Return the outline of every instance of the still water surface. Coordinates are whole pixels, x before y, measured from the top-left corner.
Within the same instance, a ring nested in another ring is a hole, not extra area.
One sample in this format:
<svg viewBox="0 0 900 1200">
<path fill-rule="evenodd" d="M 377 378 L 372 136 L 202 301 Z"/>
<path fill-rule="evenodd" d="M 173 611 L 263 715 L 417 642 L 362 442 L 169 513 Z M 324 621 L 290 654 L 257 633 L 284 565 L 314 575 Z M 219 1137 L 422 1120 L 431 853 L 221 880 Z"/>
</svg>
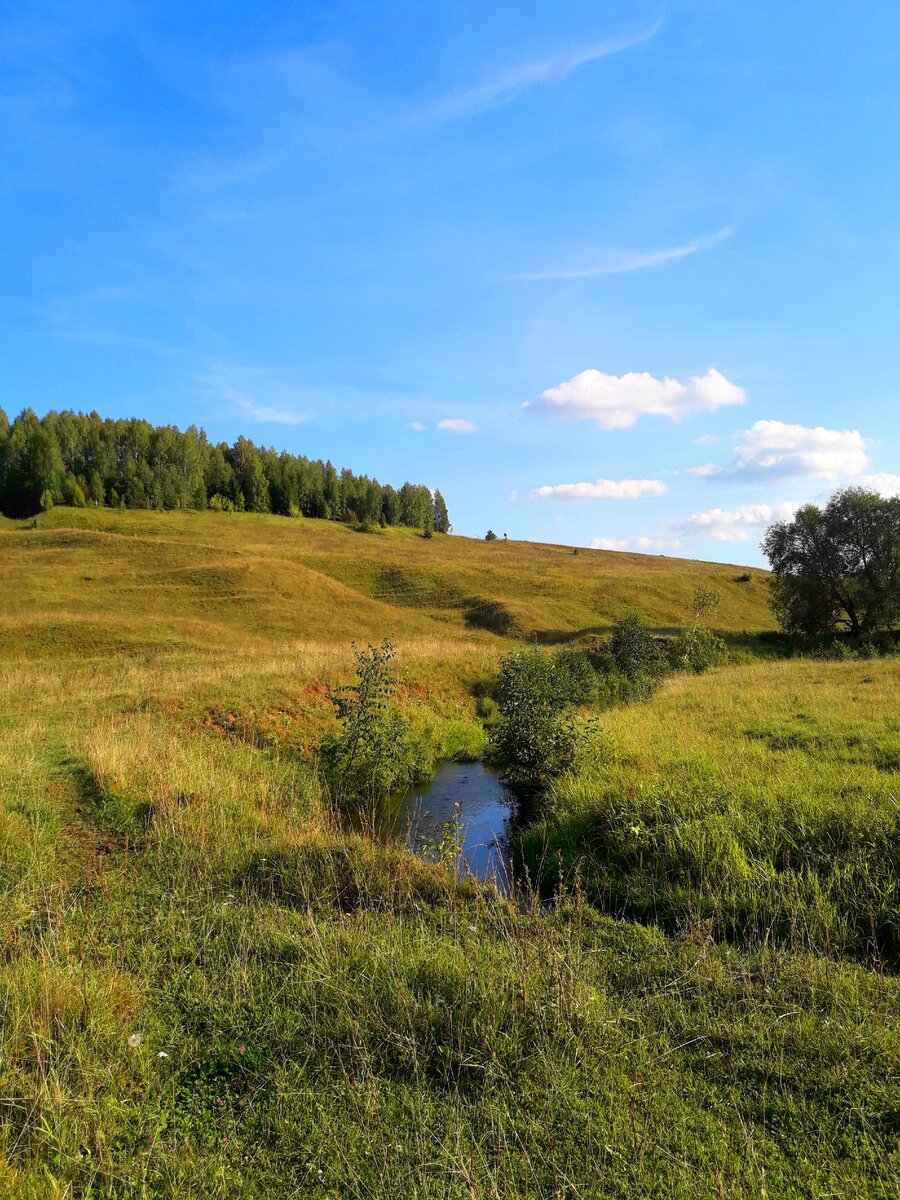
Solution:
<svg viewBox="0 0 900 1200">
<path fill-rule="evenodd" d="M 458 763 L 451 762 L 442 766 L 430 782 L 388 802 L 379 813 L 377 821 L 378 832 L 389 837 L 404 838 L 415 854 L 433 859 L 442 841 L 454 838 L 460 848 L 455 867 L 460 875 L 471 874 L 481 880 L 495 879 L 498 889 L 504 894 L 508 894 L 511 876 L 510 840 L 515 801 L 496 771 L 479 762 Z"/>
</svg>

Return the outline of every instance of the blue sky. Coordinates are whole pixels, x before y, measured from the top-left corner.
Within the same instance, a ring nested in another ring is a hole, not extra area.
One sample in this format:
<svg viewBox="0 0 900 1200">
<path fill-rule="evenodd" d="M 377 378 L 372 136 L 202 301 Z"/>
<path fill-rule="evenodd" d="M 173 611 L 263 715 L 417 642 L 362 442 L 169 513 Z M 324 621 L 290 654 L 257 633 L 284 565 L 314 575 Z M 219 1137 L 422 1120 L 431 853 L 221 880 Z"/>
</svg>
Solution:
<svg viewBox="0 0 900 1200">
<path fill-rule="evenodd" d="M 8 411 L 70 407 L 205 428 L 215 440 L 239 435 L 399 482 L 409 478 L 442 488 L 457 532 L 478 536 L 489 526 L 515 537 L 755 563 L 765 522 L 853 480 L 900 491 L 900 6 L 893 2 L 830 6 L 795 0 L 468 2 L 143 3 L 46 0 L 6 6 L 0 18 L 0 404 Z"/>
</svg>

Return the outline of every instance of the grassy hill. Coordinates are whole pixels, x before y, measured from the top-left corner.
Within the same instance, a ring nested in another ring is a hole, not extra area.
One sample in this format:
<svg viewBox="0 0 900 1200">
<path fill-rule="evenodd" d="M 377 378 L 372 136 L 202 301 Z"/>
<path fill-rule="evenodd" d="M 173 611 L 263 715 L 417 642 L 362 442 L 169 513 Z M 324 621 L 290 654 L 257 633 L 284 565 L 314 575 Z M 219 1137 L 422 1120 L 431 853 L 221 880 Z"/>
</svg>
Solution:
<svg viewBox="0 0 900 1200">
<path fill-rule="evenodd" d="M 74 647 L 114 638 L 134 644 L 169 639 L 231 641 L 256 638 L 330 641 L 404 635 L 458 637 L 496 628 L 548 644 L 603 632 L 630 607 L 662 631 L 685 621 L 693 589 L 699 582 L 715 585 L 724 597 L 716 619 L 725 632 L 757 631 L 772 627 L 764 571 L 754 571 L 741 583 L 745 569 L 671 558 L 582 550 L 523 542 L 485 542 L 453 537 L 426 538 L 402 527 L 365 535 L 331 522 L 238 514 L 122 512 L 57 508 L 33 521 L 0 524 L 0 564 L 6 584 L 0 614 L 6 635 L 33 647 L 44 638 L 56 653 L 62 636 Z"/>
<path fill-rule="evenodd" d="M 729 633 L 769 628 L 763 573 L 681 560 L 413 535 L 400 529 L 366 536 L 332 524 L 257 516 L 53 510 L 31 523 L 0 522 L 0 1197 L 43 1200 L 410 1197 L 425 1200 L 844 1197 L 882 1199 L 900 1194 L 900 861 L 900 663 L 895 659 L 753 663 L 669 680 L 654 700 L 592 716 L 575 768 L 542 799 L 523 851 L 533 868 L 566 884 L 551 907 L 520 909 L 493 892 L 344 828 L 321 779 L 318 754 L 335 721 L 327 690 L 350 676 L 350 640 L 396 640 L 400 704 L 425 761 L 483 751 L 486 737 L 476 706 L 513 639 L 480 627 L 491 622 L 550 644 L 590 637 L 632 606 L 662 630 L 682 621 L 695 583 L 712 583 L 726 596 L 716 621 Z"/>
</svg>

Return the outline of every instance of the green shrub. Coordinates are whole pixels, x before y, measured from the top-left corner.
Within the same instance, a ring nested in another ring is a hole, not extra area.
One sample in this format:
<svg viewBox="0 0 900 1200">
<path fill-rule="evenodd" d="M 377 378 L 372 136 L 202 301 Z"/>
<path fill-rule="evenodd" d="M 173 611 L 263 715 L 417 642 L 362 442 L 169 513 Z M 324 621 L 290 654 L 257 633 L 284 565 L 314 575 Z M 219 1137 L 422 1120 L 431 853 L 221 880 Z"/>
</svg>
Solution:
<svg viewBox="0 0 900 1200">
<path fill-rule="evenodd" d="M 726 661 L 728 656 L 728 649 L 723 639 L 705 627 L 695 627 L 684 631 L 670 643 L 669 655 L 672 668 L 677 671 L 688 671 L 698 674 L 702 674 L 715 665 L 719 665 Z"/>
<path fill-rule="evenodd" d="M 356 682 L 329 694 L 341 726 L 340 734 L 323 747 L 323 761 L 330 785 L 339 804 L 352 800 L 374 800 L 412 782 L 407 755 L 409 726 L 407 721 L 393 703 L 396 684 L 390 665 L 394 657 L 393 645 L 386 639 L 379 648 L 370 644 L 365 650 L 355 651 Z"/>
<path fill-rule="evenodd" d="M 598 707 L 606 709 L 650 699 L 658 689 L 660 681 L 656 676 L 642 675 L 632 679 L 614 668 L 598 675 L 596 685 L 595 702 Z"/>
<path fill-rule="evenodd" d="M 614 625 L 609 647 L 617 669 L 633 681 L 644 676 L 652 678 L 661 674 L 664 663 L 658 645 L 647 626 L 636 613 L 632 612 L 619 619 Z"/>
<path fill-rule="evenodd" d="M 566 672 L 559 672 L 555 661 L 535 649 L 515 651 L 501 661 L 497 687 L 497 700 L 501 719 L 493 732 L 493 742 L 508 779 L 516 787 L 539 790 L 572 766 L 575 748 L 575 733 L 573 723 L 565 718 L 564 711 L 569 704 L 565 688 L 571 680 Z"/>
<path fill-rule="evenodd" d="M 849 645 L 843 640 L 837 637 L 829 637 L 821 640 L 812 650 L 809 657 L 819 661 L 845 661 L 852 658 L 852 651 Z"/>
<path fill-rule="evenodd" d="M 598 689 L 597 676 L 588 654 L 582 651 L 567 647 L 557 652 L 553 661 L 553 670 L 559 695 L 569 704 L 578 705 L 589 703 L 596 698 Z"/>
</svg>

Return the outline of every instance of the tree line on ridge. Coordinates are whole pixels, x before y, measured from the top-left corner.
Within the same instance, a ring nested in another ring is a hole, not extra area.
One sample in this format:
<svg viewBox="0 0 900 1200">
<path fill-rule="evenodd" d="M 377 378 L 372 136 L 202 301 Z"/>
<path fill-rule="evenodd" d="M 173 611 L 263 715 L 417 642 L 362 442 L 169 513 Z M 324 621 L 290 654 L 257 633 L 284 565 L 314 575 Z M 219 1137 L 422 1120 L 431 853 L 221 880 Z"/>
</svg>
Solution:
<svg viewBox="0 0 900 1200">
<path fill-rule="evenodd" d="M 29 517 L 58 503 L 81 508 L 89 505 L 146 509 L 222 509 L 357 522 L 363 525 L 402 525 L 440 533 L 450 532 L 449 514 L 441 492 L 407 482 L 398 489 L 325 462 L 258 446 L 241 436 L 232 445 L 211 443 L 202 429 L 155 426 L 142 419 L 103 419 L 95 412 L 51 411 L 40 419 L 31 408 L 23 410 L 12 423 L 0 407 L 0 512 L 12 518 Z"/>
</svg>

